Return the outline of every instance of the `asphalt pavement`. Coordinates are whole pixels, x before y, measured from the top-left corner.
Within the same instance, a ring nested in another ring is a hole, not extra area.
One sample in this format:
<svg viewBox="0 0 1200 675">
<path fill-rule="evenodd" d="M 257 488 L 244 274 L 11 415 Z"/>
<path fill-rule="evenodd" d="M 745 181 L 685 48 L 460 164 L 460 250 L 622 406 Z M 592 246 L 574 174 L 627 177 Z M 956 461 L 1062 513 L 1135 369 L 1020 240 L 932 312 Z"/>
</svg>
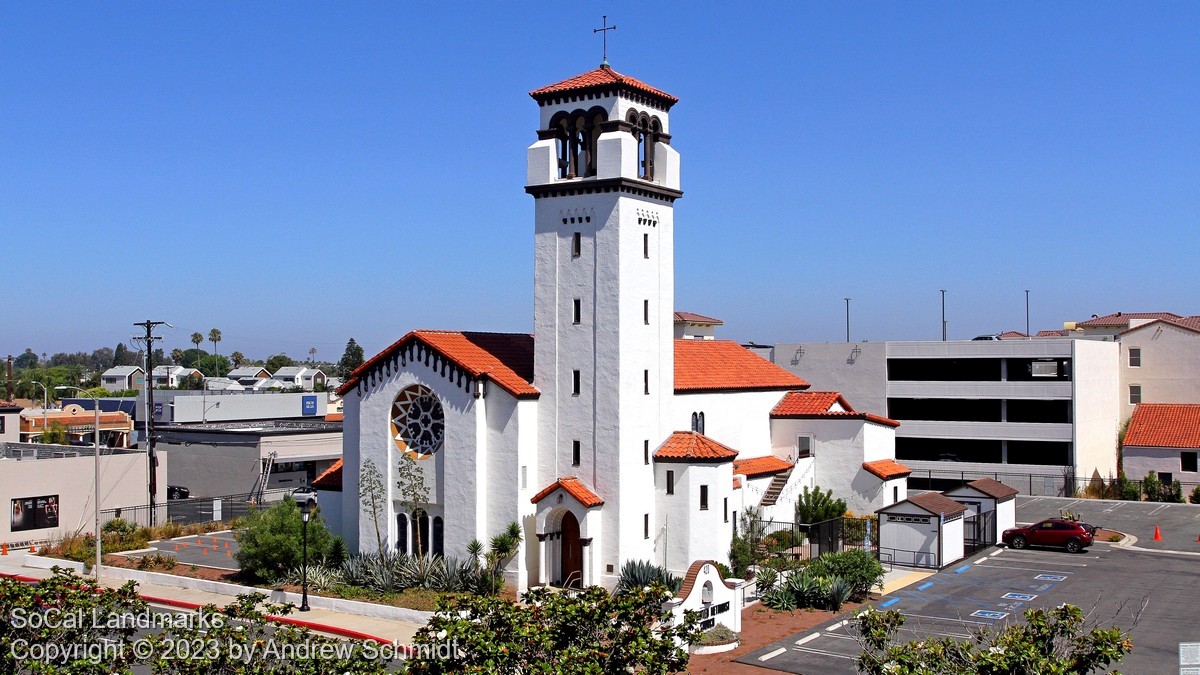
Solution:
<svg viewBox="0 0 1200 675">
<path fill-rule="evenodd" d="M 1062 512 L 1070 511 L 1082 521 L 1094 526 L 1129 534 L 1136 538 L 1135 546 L 1139 548 L 1200 553 L 1200 505 L 1060 498 L 1054 497 L 1033 497 L 1021 495 L 1016 498 L 1017 506 L 1016 517 L 1017 523 L 1032 523 L 1043 519 L 1059 517 Z M 1157 542 L 1152 538 L 1157 525 L 1163 540 Z"/>
<path fill-rule="evenodd" d="M 137 558 L 158 553 L 176 558 L 177 564 L 204 566 L 236 571 L 240 568 L 236 558 L 239 548 L 235 533 L 231 531 L 222 531 L 205 534 L 150 542 L 146 550 L 121 553 L 129 557 Z"/>
<path fill-rule="evenodd" d="M 906 641 L 941 636 L 966 639 L 975 628 L 1002 627 L 1006 622 L 1021 621 L 1023 612 L 1030 607 L 1051 608 L 1065 602 L 1082 607 L 1099 626 L 1117 625 L 1131 631 L 1134 649 L 1118 668 L 1127 673 L 1180 673 L 1181 655 L 1190 643 L 1200 643 L 1200 621 L 1194 603 L 1197 560 L 1191 555 L 1134 550 L 1107 544 L 1098 544 L 1076 556 L 1055 550 L 1014 550 L 994 547 L 965 562 L 957 563 L 914 586 L 891 592 L 871 604 L 878 608 L 900 611 L 907 619 L 898 639 Z M 848 616 L 792 636 L 738 659 L 739 663 L 792 673 L 855 673 L 854 659 L 861 651 Z M 1143 600 L 1146 607 L 1137 618 Z"/>
</svg>

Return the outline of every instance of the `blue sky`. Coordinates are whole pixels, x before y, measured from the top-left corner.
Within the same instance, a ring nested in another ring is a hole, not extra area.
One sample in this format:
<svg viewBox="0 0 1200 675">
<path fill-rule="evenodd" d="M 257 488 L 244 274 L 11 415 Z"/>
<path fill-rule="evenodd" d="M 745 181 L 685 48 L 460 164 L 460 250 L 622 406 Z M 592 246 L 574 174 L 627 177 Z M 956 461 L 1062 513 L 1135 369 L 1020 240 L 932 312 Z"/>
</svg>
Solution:
<svg viewBox="0 0 1200 675">
<path fill-rule="evenodd" d="M 0 12 L 0 224 L 5 306 L 0 353 L 76 351 L 128 340 L 134 320 L 170 320 L 167 347 L 187 347 L 190 332 L 223 329 L 221 349 L 263 358 L 274 351 L 336 360 L 351 335 L 371 353 L 416 327 L 511 331 L 532 330 L 532 199 L 523 193 L 524 149 L 535 137 L 538 110 L 527 91 L 596 67 L 601 13 L 618 26 L 608 45 L 613 67 L 679 96 L 672 114 L 673 145 L 681 152 L 685 195 L 676 211 L 676 307 L 725 319 L 724 337 L 761 342 L 844 340 L 844 297 L 851 296 L 854 339 L 934 339 L 940 336 L 939 289 L 946 288 L 951 338 L 1024 327 L 1024 289 L 1031 289 L 1034 329 L 1117 310 L 1199 313 L 1196 254 L 1200 246 L 1200 3 L 481 3 L 125 2 L 121 3 L 5 3 Z"/>
</svg>

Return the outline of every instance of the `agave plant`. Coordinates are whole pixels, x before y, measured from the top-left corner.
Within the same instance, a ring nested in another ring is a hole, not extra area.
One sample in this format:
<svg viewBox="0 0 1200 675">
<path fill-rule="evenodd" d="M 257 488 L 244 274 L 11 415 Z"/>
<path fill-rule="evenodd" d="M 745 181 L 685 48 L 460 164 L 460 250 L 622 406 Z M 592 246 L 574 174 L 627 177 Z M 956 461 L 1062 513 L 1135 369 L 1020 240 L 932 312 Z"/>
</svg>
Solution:
<svg viewBox="0 0 1200 675">
<path fill-rule="evenodd" d="M 757 571 L 755 578 L 759 589 L 763 592 L 773 589 L 778 581 L 779 576 L 777 571 L 768 567 L 763 567 Z"/>
<path fill-rule="evenodd" d="M 630 560 L 623 563 L 616 589 L 618 595 L 656 583 L 666 586 L 673 593 L 679 592 L 683 580 L 671 574 L 664 568 L 647 561 L 638 561 Z"/>
<path fill-rule="evenodd" d="M 797 608 L 796 598 L 793 594 L 785 588 L 775 588 L 762 595 L 761 598 L 762 603 L 769 608 L 784 611 L 790 611 Z"/>
<path fill-rule="evenodd" d="M 853 586 L 849 581 L 837 576 L 829 578 L 828 609 L 839 612 L 843 604 L 849 600 L 854 590 Z"/>
<path fill-rule="evenodd" d="M 307 570 L 307 583 L 310 588 L 317 591 L 327 591 L 345 582 L 341 570 L 321 563 L 309 563 Z M 300 585 L 304 580 L 302 569 L 298 566 L 292 570 L 286 575 L 285 580 L 288 584 Z"/>
</svg>

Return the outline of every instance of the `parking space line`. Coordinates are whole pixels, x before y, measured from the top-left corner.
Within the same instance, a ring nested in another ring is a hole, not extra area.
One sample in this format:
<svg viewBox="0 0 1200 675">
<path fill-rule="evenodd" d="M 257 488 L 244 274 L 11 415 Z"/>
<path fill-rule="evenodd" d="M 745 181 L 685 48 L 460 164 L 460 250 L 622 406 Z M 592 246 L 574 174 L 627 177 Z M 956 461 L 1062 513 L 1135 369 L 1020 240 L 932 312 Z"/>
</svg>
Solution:
<svg viewBox="0 0 1200 675">
<path fill-rule="evenodd" d="M 1154 515 L 1167 508 L 1169 508 L 1170 504 L 1164 504 L 1151 511 L 1148 515 Z"/>
<path fill-rule="evenodd" d="M 1047 573 L 1047 571 L 1043 568 L 1038 568 L 1019 566 L 1004 565 L 992 563 L 988 563 L 986 567 L 992 569 L 996 568 L 1005 569 L 1013 569 L 1026 570 Z M 1066 575 L 1074 574 L 1075 572 L 1056 570 L 1049 570 L 1050 573 L 1058 573 Z"/>
<path fill-rule="evenodd" d="M 918 586 L 917 590 L 924 590 L 934 585 L 934 583 L 932 582 L 926 582 L 919 586 Z"/>
<path fill-rule="evenodd" d="M 968 639 L 972 636 L 967 633 L 958 633 L 944 632 L 920 629 L 902 627 L 898 630 L 910 632 L 919 636 L 932 635 L 938 635 L 960 639 Z"/>
<path fill-rule="evenodd" d="M 960 574 L 969 569 L 970 569 L 970 565 L 968 564 L 960 567 L 954 570 L 955 574 Z"/>
<path fill-rule="evenodd" d="M 824 637 L 844 640 L 848 640 L 857 642 L 857 638 L 849 635 L 826 633 Z"/>
<path fill-rule="evenodd" d="M 880 604 L 880 608 L 885 608 L 890 606 L 896 603 L 901 599 L 898 598 L 894 598 Z"/>
<path fill-rule="evenodd" d="M 828 651 L 805 647 L 794 647 L 793 650 L 797 651 L 810 653 L 850 660 L 854 660 L 858 658 L 857 656 L 846 655 Z"/>
<path fill-rule="evenodd" d="M 982 625 L 991 625 L 985 622 L 973 621 L 959 617 L 952 618 L 948 617 L 942 617 L 902 612 L 903 615 L 908 617 L 929 619 L 962 623 L 970 623 Z"/>
</svg>

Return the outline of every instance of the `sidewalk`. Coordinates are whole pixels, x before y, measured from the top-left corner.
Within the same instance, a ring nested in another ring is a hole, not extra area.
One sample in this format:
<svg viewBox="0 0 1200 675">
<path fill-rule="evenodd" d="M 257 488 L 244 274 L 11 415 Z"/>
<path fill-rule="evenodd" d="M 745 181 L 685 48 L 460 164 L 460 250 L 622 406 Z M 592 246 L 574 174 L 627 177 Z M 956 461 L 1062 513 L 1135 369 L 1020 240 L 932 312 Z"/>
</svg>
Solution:
<svg viewBox="0 0 1200 675">
<path fill-rule="evenodd" d="M 916 583 L 936 573 L 936 571 L 915 570 L 901 567 L 897 567 L 885 573 L 883 581 L 883 589 L 880 594 L 886 595 Z"/>
<path fill-rule="evenodd" d="M 306 626 L 317 632 L 338 637 L 361 639 L 371 639 L 381 642 L 409 644 L 421 625 L 415 623 L 372 618 L 313 608 L 310 612 L 295 611 L 286 617 L 278 617 L 285 622 Z M 227 595 L 161 585 L 138 583 L 138 591 L 149 603 L 183 609 L 193 609 L 209 604 L 223 607 L 235 598 Z M 23 566 L 25 551 L 10 551 L 7 556 L 0 557 L 0 574 L 42 579 L 52 576 L 52 571 Z M 122 580 L 105 578 L 102 571 L 101 580 L 105 586 L 117 588 L 124 584 Z"/>
</svg>

